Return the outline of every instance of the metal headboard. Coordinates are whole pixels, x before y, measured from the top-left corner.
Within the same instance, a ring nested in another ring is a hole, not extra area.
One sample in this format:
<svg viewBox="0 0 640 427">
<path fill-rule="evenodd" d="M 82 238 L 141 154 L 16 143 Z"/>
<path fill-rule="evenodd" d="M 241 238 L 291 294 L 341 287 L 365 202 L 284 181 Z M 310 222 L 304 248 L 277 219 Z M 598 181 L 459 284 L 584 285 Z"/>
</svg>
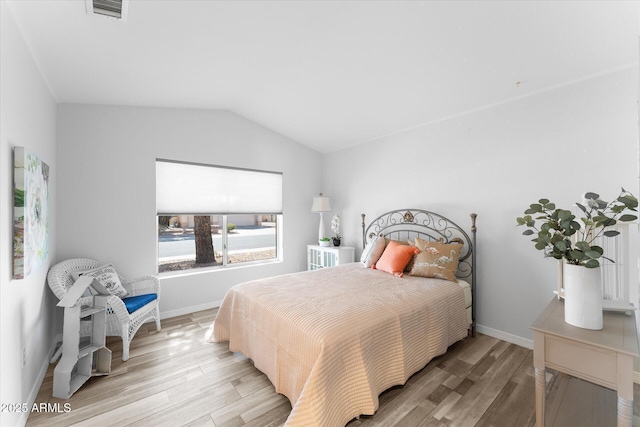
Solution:
<svg viewBox="0 0 640 427">
<path fill-rule="evenodd" d="M 467 281 L 471 280 L 472 302 L 472 335 L 475 336 L 476 277 L 476 222 L 477 214 L 471 213 L 471 237 L 459 226 L 448 218 L 434 212 L 418 209 L 400 209 L 387 212 L 376 218 L 366 227 L 365 214 L 362 214 L 362 230 L 363 248 L 371 237 L 380 235 L 393 240 L 403 241 L 412 240 L 418 237 L 425 240 L 449 243 L 455 242 L 463 244 L 459 260 L 456 276 Z"/>
</svg>

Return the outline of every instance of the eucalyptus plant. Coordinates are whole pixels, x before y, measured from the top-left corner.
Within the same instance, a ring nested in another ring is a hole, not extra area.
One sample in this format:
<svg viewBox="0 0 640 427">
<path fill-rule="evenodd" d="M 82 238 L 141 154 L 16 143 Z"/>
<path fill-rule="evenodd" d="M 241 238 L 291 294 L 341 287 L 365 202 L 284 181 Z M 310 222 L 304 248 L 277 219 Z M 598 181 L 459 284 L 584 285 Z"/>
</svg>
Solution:
<svg viewBox="0 0 640 427">
<path fill-rule="evenodd" d="M 609 228 L 619 222 L 627 222 L 636 220 L 637 216 L 628 212 L 637 212 L 638 199 L 622 187 L 619 197 L 611 202 L 602 201 L 597 193 L 587 192 L 582 203 L 575 203 L 583 214 L 579 221 L 570 210 L 561 209 L 547 199 L 542 199 L 532 205 L 524 212 L 525 216 L 517 218 L 517 225 L 528 227 L 522 234 L 526 236 L 537 235 L 533 240 L 536 249 L 545 251 L 545 257 L 551 257 L 559 260 L 565 259 L 567 263 L 584 266 L 588 268 L 596 268 L 600 266 L 600 257 L 614 262 L 603 255 L 603 249 L 593 243 L 601 236 L 612 237 L 621 233 Z"/>
</svg>

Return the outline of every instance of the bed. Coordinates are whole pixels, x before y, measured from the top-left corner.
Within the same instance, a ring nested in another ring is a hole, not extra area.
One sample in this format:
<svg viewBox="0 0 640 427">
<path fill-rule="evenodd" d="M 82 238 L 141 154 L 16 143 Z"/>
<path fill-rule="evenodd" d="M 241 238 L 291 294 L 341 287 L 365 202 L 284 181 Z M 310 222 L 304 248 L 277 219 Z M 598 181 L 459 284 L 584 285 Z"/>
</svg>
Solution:
<svg viewBox="0 0 640 427">
<path fill-rule="evenodd" d="M 247 282 L 233 287 L 225 297 L 213 325 L 212 342 L 229 341 L 229 350 L 242 353 L 254 362 L 256 368 L 265 373 L 278 391 L 289 399 L 293 407 L 285 426 L 341 426 L 362 414 L 374 414 L 378 407 L 378 394 L 392 386 L 404 384 L 410 376 L 421 369 L 433 358 L 446 352 L 449 346 L 475 332 L 475 214 L 472 214 L 471 236 L 450 220 L 436 213 L 415 209 L 404 209 L 385 213 L 366 225 L 362 214 L 363 253 L 371 248 L 374 242 L 384 238 L 387 247 L 403 245 L 419 240 L 460 245 L 461 249 L 455 271 L 458 281 L 390 273 L 366 267 L 360 262 L 312 271 L 289 274 Z M 375 265 L 384 263 L 381 257 Z"/>
</svg>

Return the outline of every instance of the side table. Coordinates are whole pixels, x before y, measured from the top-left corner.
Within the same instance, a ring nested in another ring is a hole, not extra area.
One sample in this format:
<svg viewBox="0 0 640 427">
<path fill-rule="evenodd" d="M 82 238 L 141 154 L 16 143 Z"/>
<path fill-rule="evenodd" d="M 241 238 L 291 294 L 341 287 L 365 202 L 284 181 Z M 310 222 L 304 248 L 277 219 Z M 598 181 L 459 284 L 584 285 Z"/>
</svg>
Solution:
<svg viewBox="0 0 640 427">
<path fill-rule="evenodd" d="M 634 315 L 627 315 L 621 312 L 604 312 L 603 329 L 597 331 L 579 328 L 568 324 L 564 321 L 564 302 L 554 298 L 543 312 L 531 326 L 534 334 L 534 354 L 536 413 L 536 427 L 543 427 L 545 422 L 545 368 L 547 367 L 602 386 L 617 391 L 617 427 L 631 427 L 633 415 L 633 359 L 638 356 L 638 340 Z"/>
</svg>

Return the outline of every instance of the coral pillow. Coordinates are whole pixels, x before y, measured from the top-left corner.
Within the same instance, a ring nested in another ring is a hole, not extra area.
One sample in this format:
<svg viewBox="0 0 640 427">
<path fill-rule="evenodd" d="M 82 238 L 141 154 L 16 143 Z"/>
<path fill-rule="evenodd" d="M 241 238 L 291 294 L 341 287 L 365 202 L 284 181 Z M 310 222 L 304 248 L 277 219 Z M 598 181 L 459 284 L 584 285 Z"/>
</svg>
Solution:
<svg viewBox="0 0 640 427">
<path fill-rule="evenodd" d="M 394 241 L 390 241 L 386 247 L 382 255 L 378 261 L 373 267 L 373 268 L 387 272 L 399 277 L 403 277 L 403 270 L 409 262 L 414 254 L 420 253 L 420 250 L 414 246 L 404 245 Z"/>
</svg>

